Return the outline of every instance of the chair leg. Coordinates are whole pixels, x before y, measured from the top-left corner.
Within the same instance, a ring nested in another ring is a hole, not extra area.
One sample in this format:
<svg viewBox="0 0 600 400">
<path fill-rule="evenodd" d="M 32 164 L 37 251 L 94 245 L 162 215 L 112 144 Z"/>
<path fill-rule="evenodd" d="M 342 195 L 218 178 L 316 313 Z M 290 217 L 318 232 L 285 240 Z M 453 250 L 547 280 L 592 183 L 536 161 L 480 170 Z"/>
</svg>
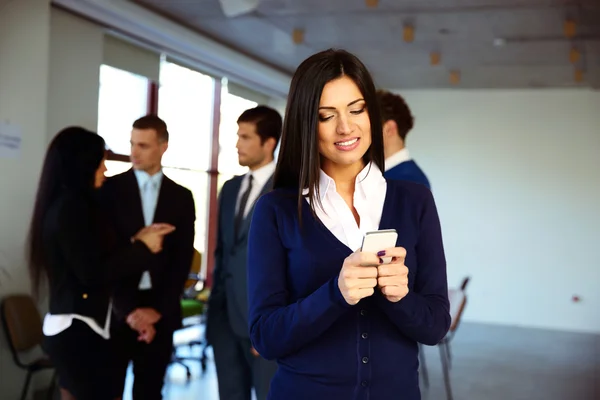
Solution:
<svg viewBox="0 0 600 400">
<path fill-rule="evenodd" d="M 205 373 L 207 368 L 207 358 L 208 358 L 206 353 L 208 345 L 207 347 L 206 343 L 203 347 L 202 345 L 202 351 L 200 359 L 202 373 Z"/>
<path fill-rule="evenodd" d="M 55 393 L 57 385 L 57 373 L 56 370 L 53 374 L 49 389 L 48 390 L 47 396 L 47 400 L 53 400 L 54 398 Z"/>
<path fill-rule="evenodd" d="M 421 376 L 422 374 L 424 384 L 426 388 L 429 388 L 429 381 L 428 372 L 426 364 L 424 350 L 423 346 L 420 342 L 418 345 L 419 349 L 419 355 L 421 371 Z"/>
<path fill-rule="evenodd" d="M 22 400 L 26 400 L 31 379 L 32 373 L 33 372 L 28 370 L 26 377 L 26 378 L 22 391 L 20 399 Z"/>
<path fill-rule="evenodd" d="M 439 348 L 444 378 L 445 388 L 446 390 L 447 400 L 451 400 L 453 399 L 450 381 L 449 370 L 448 360 L 447 355 L 447 350 L 443 348 L 448 344 L 443 342 L 438 345 Z"/>
</svg>

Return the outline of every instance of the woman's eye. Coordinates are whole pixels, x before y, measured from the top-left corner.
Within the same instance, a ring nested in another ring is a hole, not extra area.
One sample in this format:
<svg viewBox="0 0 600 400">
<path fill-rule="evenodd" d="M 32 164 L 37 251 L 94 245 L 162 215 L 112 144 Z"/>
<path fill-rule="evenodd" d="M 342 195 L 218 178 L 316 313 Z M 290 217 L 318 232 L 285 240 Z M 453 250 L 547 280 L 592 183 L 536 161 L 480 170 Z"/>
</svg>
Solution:
<svg viewBox="0 0 600 400">
<path fill-rule="evenodd" d="M 327 115 L 319 115 L 319 119 L 322 123 L 323 122 L 330 120 L 333 116 L 329 115 L 325 116 Z"/>
<path fill-rule="evenodd" d="M 364 107 L 358 110 L 355 110 L 351 111 L 351 114 L 356 115 L 358 115 L 364 112 L 366 108 Z"/>
</svg>

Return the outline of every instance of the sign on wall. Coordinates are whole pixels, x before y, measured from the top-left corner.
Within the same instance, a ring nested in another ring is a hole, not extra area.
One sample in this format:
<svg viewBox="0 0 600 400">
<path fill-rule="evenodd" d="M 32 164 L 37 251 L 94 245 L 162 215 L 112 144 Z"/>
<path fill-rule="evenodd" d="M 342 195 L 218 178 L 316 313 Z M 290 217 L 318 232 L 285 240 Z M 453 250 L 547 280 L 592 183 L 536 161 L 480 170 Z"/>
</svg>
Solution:
<svg viewBox="0 0 600 400">
<path fill-rule="evenodd" d="M 0 158 L 18 158 L 20 155 L 22 143 L 22 131 L 20 127 L 16 125 L 12 124 L 8 122 L 4 122 L 0 121 Z"/>
</svg>

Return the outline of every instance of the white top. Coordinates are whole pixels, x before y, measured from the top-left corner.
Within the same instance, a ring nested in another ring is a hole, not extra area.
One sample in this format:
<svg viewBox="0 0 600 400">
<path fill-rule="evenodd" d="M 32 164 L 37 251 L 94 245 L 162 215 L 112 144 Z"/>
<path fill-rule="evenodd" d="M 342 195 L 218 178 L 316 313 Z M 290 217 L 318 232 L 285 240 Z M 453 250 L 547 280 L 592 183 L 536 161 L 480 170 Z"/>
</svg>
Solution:
<svg viewBox="0 0 600 400">
<path fill-rule="evenodd" d="M 389 157 L 385 160 L 385 171 L 387 171 L 396 166 L 404 162 L 411 160 L 411 157 L 407 148 L 406 147 L 401 150 L 395 153 Z"/>
<path fill-rule="evenodd" d="M 79 319 L 85 323 L 95 332 L 103 338 L 108 340 L 110 337 L 110 327 L 112 308 L 112 298 L 109 305 L 105 322 L 103 328 L 92 318 L 76 314 L 61 314 L 55 315 L 48 313 L 45 316 L 43 324 L 43 331 L 44 335 L 49 336 L 57 335 L 71 326 L 73 319 Z"/>
<path fill-rule="evenodd" d="M 358 226 L 351 210 L 336 189 L 335 181 L 321 170 L 319 188 L 322 208 L 317 204 L 315 208 L 316 215 L 333 234 L 353 251 L 360 249 L 365 232 L 378 230 L 384 205 L 387 189 L 387 183 L 378 167 L 371 162 L 357 175 L 353 202 L 360 219 L 360 226 Z M 309 191 L 304 189 L 304 195 Z M 310 203 L 308 196 L 306 200 Z"/>
<path fill-rule="evenodd" d="M 238 211 L 241 198 L 246 190 L 247 189 L 250 175 L 252 175 L 253 181 L 251 191 L 248 198 L 244 212 L 244 216 L 245 218 L 256 201 L 264 186 L 273 174 L 276 168 L 276 164 L 273 160 L 272 162 L 254 171 L 250 171 L 244 175 L 237 198 L 236 205 L 236 216 Z"/>
</svg>

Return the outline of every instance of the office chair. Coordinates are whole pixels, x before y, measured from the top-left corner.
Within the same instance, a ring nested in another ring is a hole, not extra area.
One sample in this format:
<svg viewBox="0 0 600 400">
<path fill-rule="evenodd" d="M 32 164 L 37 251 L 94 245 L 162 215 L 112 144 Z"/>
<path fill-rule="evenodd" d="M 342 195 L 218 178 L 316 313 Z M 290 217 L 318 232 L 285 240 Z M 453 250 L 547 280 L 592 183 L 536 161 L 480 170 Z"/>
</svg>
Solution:
<svg viewBox="0 0 600 400">
<path fill-rule="evenodd" d="M 182 317 L 183 321 L 191 317 L 198 317 L 199 321 L 197 324 L 203 325 L 206 308 L 207 296 L 205 295 L 204 280 L 201 275 L 201 271 L 202 254 L 195 250 L 191 268 L 181 301 Z M 187 343 L 174 346 L 171 363 L 181 365 L 186 369 L 186 374 L 188 381 L 191 377 L 191 371 L 189 366 L 184 362 L 189 361 L 199 361 L 203 374 L 207 368 L 207 357 L 206 353 L 207 343 L 203 338 L 191 341 Z M 200 357 L 183 356 L 177 355 L 177 348 L 184 346 L 192 347 L 197 345 L 202 346 L 202 351 Z M 186 328 L 195 324 L 191 324 L 183 327 Z"/>
<path fill-rule="evenodd" d="M 3 298 L 0 312 L 3 326 L 6 333 L 8 344 L 15 363 L 18 367 L 27 371 L 25 382 L 22 390 L 20 400 L 26 400 L 32 375 L 40 371 L 54 368 L 50 360 L 47 356 L 42 356 L 29 363 L 22 362 L 19 354 L 30 350 L 42 344 L 43 337 L 41 317 L 37 308 L 31 296 L 25 295 L 11 295 Z M 50 387 L 47 393 L 47 398 L 51 400 L 55 390 L 56 374 L 55 372 Z"/>
</svg>

